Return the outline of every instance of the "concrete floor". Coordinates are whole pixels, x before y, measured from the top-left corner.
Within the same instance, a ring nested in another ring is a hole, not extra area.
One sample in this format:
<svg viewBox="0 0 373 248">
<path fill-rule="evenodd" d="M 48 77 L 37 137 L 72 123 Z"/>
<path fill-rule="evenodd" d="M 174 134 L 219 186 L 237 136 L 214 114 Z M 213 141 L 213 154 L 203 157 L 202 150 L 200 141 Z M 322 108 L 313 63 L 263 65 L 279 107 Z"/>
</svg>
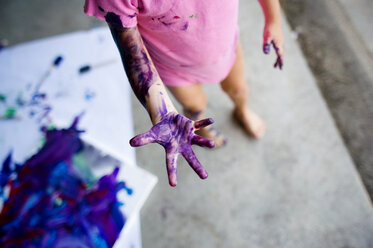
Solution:
<svg viewBox="0 0 373 248">
<path fill-rule="evenodd" d="M 159 182 L 142 210 L 143 244 L 145 248 L 186 247 L 303 247 L 353 247 L 366 248 L 373 247 L 373 211 L 367 194 L 333 121 L 314 79 L 296 42 L 292 38 L 289 27 L 285 24 L 286 48 L 285 70 L 281 72 L 271 69 L 275 56 L 265 56 L 260 52 L 262 20 L 260 9 L 256 1 L 241 1 L 240 16 L 241 38 L 246 60 L 246 74 L 252 93 L 250 105 L 267 121 L 268 131 L 264 139 L 260 142 L 250 139 L 231 119 L 232 104 L 217 85 L 207 86 L 206 91 L 210 102 L 207 110 L 208 116 L 215 118 L 217 128 L 226 134 L 230 141 L 226 147 L 210 151 L 195 147 L 198 157 L 210 174 L 207 180 L 201 181 L 186 163 L 180 158 L 178 174 L 180 182 L 176 188 L 171 188 L 167 181 L 164 152 L 160 146 L 150 145 L 137 149 L 137 163 L 159 177 Z M 6 37 L 11 44 L 64 32 L 89 28 L 101 23 L 82 14 L 82 2 L 77 0 L 63 1 L 38 0 L 28 4 L 21 0 L 1 1 L 3 7 L 0 11 L 0 39 Z M 137 101 L 133 98 L 136 133 L 143 132 L 150 128 L 150 122 L 145 111 Z"/>
<path fill-rule="evenodd" d="M 317 0 L 283 0 L 283 8 L 292 27 L 298 34 L 298 40 L 325 100 L 332 114 L 337 126 L 370 195 L 373 200 L 373 134 L 372 130 L 373 126 L 373 32 L 371 26 L 373 18 L 373 2 L 369 0 L 358 0 L 354 1 L 342 0 L 331 1 Z"/>
</svg>

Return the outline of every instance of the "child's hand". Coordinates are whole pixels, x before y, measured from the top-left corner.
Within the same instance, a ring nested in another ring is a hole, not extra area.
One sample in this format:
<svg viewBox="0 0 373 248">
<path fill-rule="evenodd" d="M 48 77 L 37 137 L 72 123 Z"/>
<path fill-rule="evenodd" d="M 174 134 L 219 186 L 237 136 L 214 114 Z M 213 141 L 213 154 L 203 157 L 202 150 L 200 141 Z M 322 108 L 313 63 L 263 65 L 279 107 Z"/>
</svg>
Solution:
<svg viewBox="0 0 373 248">
<path fill-rule="evenodd" d="M 166 151 L 166 160 L 169 182 L 171 186 L 176 186 L 177 182 L 177 162 L 178 154 L 182 154 L 183 156 L 196 173 L 203 179 L 207 178 L 208 175 L 206 170 L 202 166 L 196 157 L 190 145 L 198 145 L 203 147 L 214 148 L 214 142 L 193 133 L 194 131 L 205 127 L 213 123 L 211 118 L 202 120 L 195 122 L 192 121 L 182 115 L 172 112 L 163 117 L 161 121 L 153 126 L 150 130 L 145 133 L 136 136 L 129 141 L 132 147 L 142 146 L 151 143 L 157 143 L 163 146 Z"/>
<path fill-rule="evenodd" d="M 284 58 L 283 51 L 284 51 L 283 46 L 284 41 L 282 31 L 281 25 L 280 21 L 275 23 L 270 23 L 265 25 L 263 36 L 263 51 L 265 54 L 269 54 L 271 45 L 272 44 L 274 49 L 275 49 L 277 55 L 277 59 L 274 65 L 275 69 L 278 66 L 281 70 L 283 66 L 283 56 Z"/>
</svg>

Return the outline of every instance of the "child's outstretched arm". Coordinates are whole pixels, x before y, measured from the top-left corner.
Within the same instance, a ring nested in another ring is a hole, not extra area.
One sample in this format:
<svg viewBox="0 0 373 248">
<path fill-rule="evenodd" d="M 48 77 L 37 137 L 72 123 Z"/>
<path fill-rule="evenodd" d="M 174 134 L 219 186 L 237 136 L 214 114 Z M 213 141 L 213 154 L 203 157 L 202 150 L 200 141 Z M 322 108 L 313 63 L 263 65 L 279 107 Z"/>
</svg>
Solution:
<svg viewBox="0 0 373 248">
<path fill-rule="evenodd" d="M 136 96 L 147 110 L 154 126 L 147 132 L 136 136 L 130 140 L 130 144 L 135 147 L 145 145 L 151 143 L 157 143 L 163 146 L 166 152 L 166 162 L 170 186 L 176 186 L 177 182 L 177 174 L 176 176 L 178 154 L 182 154 L 183 156 L 198 175 L 203 179 L 207 178 L 207 173 L 196 157 L 191 147 L 194 144 L 210 148 L 214 147 L 214 142 L 193 133 L 194 131 L 214 123 L 212 119 L 205 119 L 200 121 L 194 122 L 185 117 L 177 112 L 168 95 L 164 85 L 160 78 L 144 45 L 140 34 L 137 28 L 124 28 L 120 26 L 109 24 L 114 39 L 120 52 L 125 70 L 132 88 Z"/>
<path fill-rule="evenodd" d="M 274 65 L 274 68 L 278 66 L 281 70 L 283 66 L 284 52 L 284 48 L 283 46 L 284 42 L 282 30 L 281 25 L 281 12 L 279 0 L 258 0 L 262 8 L 264 14 L 265 20 L 265 24 L 263 36 L 263 52 L 267 55 L 270 51 L 270 47 L 272 43 L 277 55 L 277 59 Z"/>
</svg>

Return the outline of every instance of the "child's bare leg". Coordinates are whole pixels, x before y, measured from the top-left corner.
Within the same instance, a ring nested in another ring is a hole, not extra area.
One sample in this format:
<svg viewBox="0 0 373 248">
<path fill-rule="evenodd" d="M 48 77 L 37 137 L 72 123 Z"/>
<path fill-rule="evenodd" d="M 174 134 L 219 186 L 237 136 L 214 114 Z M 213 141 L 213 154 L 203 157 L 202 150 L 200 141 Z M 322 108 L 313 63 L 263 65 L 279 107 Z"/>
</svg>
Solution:
<svg viewBox="0 0 373 248">
<path fill-rule="evenodd" d="M 247 107 L 248 97 L 249 90 L 245 80 L 244 71 L 244 61 L 242 49 L 240 42 L 237 47 L 236 59 L 232 68 L 228 76 L 221 82 L 221 86 L 223 90 L 227 93 L 235 105 L 234 113 L 234 117 L 240 122 L 246 131 L 254 137 L 259 139 L 264 136 L 265 130 L 265 125 L 263 121 L 252 111 Z"/>
<path fill-rule="evenodd" d="M 199 120 L 204 118 L 203 111 L 205 110 L 207 103 L 207 99 L 205 94 L 200 84 L 195 84 L 188 86 L 182 86 L 176 87 L 168 86 L 168 88 L 177 100 L 183 107 L 184 115 L 190 119 L 195 120 Z M 215 128 L 207 127 L 196 131 L 197 134 L 207 138 L 215 142 L 215 147 L 223 146 L 226 142 L 225 137 L 214 129 Z"/>
</svg>

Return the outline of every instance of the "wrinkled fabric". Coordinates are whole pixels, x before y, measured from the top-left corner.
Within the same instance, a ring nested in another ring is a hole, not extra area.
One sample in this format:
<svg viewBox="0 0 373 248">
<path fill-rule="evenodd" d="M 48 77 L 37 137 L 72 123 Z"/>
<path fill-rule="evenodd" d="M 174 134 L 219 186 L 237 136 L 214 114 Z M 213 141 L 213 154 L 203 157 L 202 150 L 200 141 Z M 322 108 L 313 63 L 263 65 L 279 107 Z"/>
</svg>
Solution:
<svg viewBox="0 0 373 248">
<path fill-rule="evenodd" d="M 124 27 L 138 27 L 150 55 L 164 83 L 171 86 L 189 85 L 195 83 L 217 83 L 223 80 L 228 74 L 235 59 L 235 54 L 238 37 L 238 0 L 190 0 L 186 1 L 176 0 L 86 0 L 84 10 L 87 15 L 96 17 L 112 24 Z"/>
</svg>

